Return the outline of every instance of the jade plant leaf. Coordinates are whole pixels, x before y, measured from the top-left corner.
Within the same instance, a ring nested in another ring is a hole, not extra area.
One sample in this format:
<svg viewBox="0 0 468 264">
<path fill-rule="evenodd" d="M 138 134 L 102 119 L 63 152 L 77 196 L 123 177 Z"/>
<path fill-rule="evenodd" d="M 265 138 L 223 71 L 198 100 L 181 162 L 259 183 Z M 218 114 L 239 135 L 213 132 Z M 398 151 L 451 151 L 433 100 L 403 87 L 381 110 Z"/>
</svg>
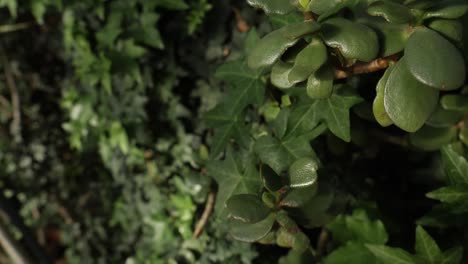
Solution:
<svg viewBox="0 0 468 264">
<path fill-rule="evenodd" d="M 310 245 L 310 241 L 306 235 L 302 232 L 301 231 L 296 229 L 291 231 L 283 227 L 280 227 L 277 232 L 277 242 L 278 246 L 290 248 L 294 249 L 296 251 L 300 252 L 304 252 Z"/>
<path fill-rule="evenodd" d="M 248 64 L 251 68 L 256 69 L 273 65 L 289 47 L 293 46 L 302 36 L 313 33 L 319 30 L 321 26 L 316 22 L 310 21 L 300 23 L 290 24 L 268 34 L 260 40 L 253 50 L 248 54 Z"/>
<path fill-rule="evenodd" d="M 289 0 L 247 0 L 248 4 L 249 4 L 254 7 L 262 9 L 265 13 L 270 14 L 279 14 L 283 15 L 289 13 L 295 9 L 295 8 Z"/>
<path fill-rule="evenodd" d="M 316 195 L 318 188 L 317 180 L 315 183 L 309 186 L 302 188 L 291 188 L 280 202 L 280 206 L 295 208 L 303 206 L 305 204 Z"/>
<path fill-rule="evenodd" d="M 367 11 L 370 15 L 383 17 L 386 20 L 391 23 L 400 24 L 409 22 L 414 19 L 414 17 L 410 9 L 405 6 L 398 3 L 387 1 L 376 1 L 369 5 Z"/>
<path fill-rule="evenodd" d="M 230 226 L 230 234 L 234 239 L 245 242 L 249 242 L 251 243 L 259 240 L 263 238 L 268 235 L 268 234 L 272 228 L 275 221 L 275 214 L 272 213 L 267 217 L 263 220 L 253 224 L 243 222 L 232 219 L 229 224 Z"/>
<path fill-rule="evenodd" d="M 302 51 L 297 54 L 296 59 L 288 77 L 290 82 L 295 83 L 301 82 L 305 80 L 313 73 L 319 69 L 327 60 L 328 56 L 326 47 L 322 41 L 318 38 L 314 37 L 311 41 Z"/>
<path fill-rule="evenodd" d="M 323 37 L 326 44 L 331 47 L 338 49 L 343 57 L 351 61 L 359 60 L 360 61 L 368 62 L 376 58 L 379 52 L 379 44 L 377 35 L 374 30 L 362 24 L 358 23 L 342 18 L 332 18 L 325 21 L 322 27 Z"/>
<path fill-rule="evenodd" d="M 440 18 L 455 19 L 463 16 L 468 10 L 468 3 L 462 0 L 457 0 L 459 1 L 441 1 L 435 6 L 434 6 L 430 9 L 424 14 L 424 19 L 436 18 Z"/>
<path fill-rule="evenodd" d="M 319 167 L 319 164 L 316 157 L 304 157 L 297 160 L 290 166 L 289 171 L 289 175 L 290 181 L 289 185 L 293 188 L 297 188 L 311 186 L 317 182 L 317 171 Z"/>
<path fill-rule="evenodd" d="M 441 102 L 442 107 L 447 110 L 460 111 L 458 112 L 468 113 L 468 96 L 452 94 L 449 94 L 442 97 Z"/>
<path fill-rule="evenodd" d="M 395 67 L 391 72 L 385 87 L 384 102 L 385 110 L 394 123 L 395 125 L 408 132 L 414 132 L 421 128 L 426 121 L 430 116 L 437 106 L 439 96 L 439 92 L 417 81 L 409 71 L 407 67 L 404 59 L 402 59 L 393 67 Z"/>
<path fill-rule="evenodd" d="M 310 75 L 307 81 L 307 87 L 306 85 L 307 94 L 310 98 L 315 99 L 320 99 L 329 98 L 332 94 L 333 90 L 333 86 L 334 76 L 333 70 L 329 65 L 325 65 L 317 71 Z"/>
<path fill-rule="evenodd" d="M 293 64 L 284 62 L 282 60 L 278 60 L 273 67 L 271 73 L 271 83 L 278 88 L 285 89 L 291 88 L 294 84 L 294 83 L 290 81 L 289 76 L 291 71 L 293 67 Z"/>
<path fill-rule="evenodd" d="M 457 137 L 457 129 L 454 127 L 447 127 L 437 128 L 428 126 L 424 126 L 424 127 L 409 136 L 410 143 L 414 146 L 420 149 L 428 151 L 434 151 L 439 149 L 444 145 L 453 142 Z"/>
<path fill-rule="evenodd" d="M 430 29 L 424 28 L 416 30 L 409 39 L 405 49 L 405 56 L 408 69 L 417 80 L 431 87 L 441 90 L 453 90 L 459 88 L 464 84 L 466 72 L 464 59 L 462 54 L 453 44 L 436 32 Z"/>
<path fill-rule="evenodd" d="M 378 36 L 380 44 L 380 56 L 386 57 L 397 53 L 403 51 L 406 43 L 408 39 L 412 33 L 412 26 L 408 24 L 395 24 L 378 21 L 374 19 L 367 19 L 362 22 L 369 27 L 375 30 Z"/>
<path fill-rule="evenodd" d="M 431 126 L 434 127 L 451 127 L 453 126 L 461 120 L 464 114 L 461 112 L 452 110 L 448 110 L 444 109 L 440 104 L 428 120 L 427 119 L 426 124 Z"/>
<path fill-rule="evenodd" d="M 231 197 L 226 201 L 226 208 L 230 217 L 236 220 L 248 223 L 255 223 L 260 221 L 266 218 L 270 211 L 268 207 L 262 202 L 261 198 L 256 195 L 252 194 L 239 194 Z"/>
<path fill-rule="evenodd" d="M 391 72 L 394 66 L 390 66 L 385 72 L 381 79 L 379 81 L 376 87 L 376 96 L 373 102 L 373 107 L 372 105 L 373 112 L 375 119 L 380 125 L 384 127 L 389 126 L 393 124 L 393 122 L 387 113 L 384 106 L 384 98 L 385 86 L 387 82 Z"/>
<path fill-rule="evenodd" d="M 456 43 L 461 43 L 463 40 L 463 26 L 461 22 L 457 20 L 443 19 L 433 19 L 428 25 L 428 27 L 436 31 L 443 36 L 448 39 Z"/>
</svg>

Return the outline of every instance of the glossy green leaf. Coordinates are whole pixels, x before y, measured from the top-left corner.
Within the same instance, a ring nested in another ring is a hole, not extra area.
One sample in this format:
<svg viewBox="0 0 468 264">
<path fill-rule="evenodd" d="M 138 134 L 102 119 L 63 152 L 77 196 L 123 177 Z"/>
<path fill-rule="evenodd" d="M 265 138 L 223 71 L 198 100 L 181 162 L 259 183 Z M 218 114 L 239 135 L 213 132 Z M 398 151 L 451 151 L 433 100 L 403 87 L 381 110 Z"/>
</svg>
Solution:
<svg viewBox="0 0 468 264">
<path fill-rule="evenodd" d="M 283 108 L 272 123 L 272 130 L 277 138 L 283 138 L 286 132 L 287 128 L 288 121 L 290 113 L 290 109 L 288 108 Z"/>
<path fill-rule="evenodd" d="M 424 263 L 433 264 L 439 264 L 442 259 L 442 253 L 439 247 L 431 236 L 419 225 L 416 229 L 416 235 L 415 250 L 417 255 L 423 258 L 426 262 Z"/>
<path fill-rule="evenodd" d="M 315 155 L 308 141 L 300 137 L 280 140 L 270 136 L 262 136 L 256 141 L 254 149 L 260 158 L 262 162 L 268 165 L 278 174 L 279 174 L 289 168 L 290 165 L 296 160 L 302 157 L 310 155 L 316 156 Z"/>
<path fill-rule="evenodd" d="M 388 247 L 389 246 L 379 245 L 366 245 L 367 248 L 373 253 L 376 258 L 384 264 L 416 264 L 416 263 L 411 255 L 405 251 L 401 249 Z"/>
<path fill-rule="evenodd" d="M 453 145 L 448 145 L 441 149 L 443 165 L 444 165 L 445 172 L 451 184 L 455 185 L 460 184 L 468 184 L 468 163 L 466 159 L 461 155 L 456 152 Z"/>
<path fill-rule="evenodd" d="M 302 157 L 294 162 L 290 167 L 289 170 L 290 186 L 293 188 L 300 188 L 314 185 L 317 181 L 318 176 L 317 171 L 319 167 L 319 164 L 316 157 Z"/>
<path fill-rule="evenodd" d="M 363 244 L 359 243 L 347 243 L 347 244 L 332 251 L 324 260 L 324 264 L 357 264 L 361 263 L 372 264 L 376 264 L 378 263 L 376 258 Z"/>
<path fill-rule="evenodd" d="M 448 94 L 448 95 L 443 96 L 441 100 L 441 104 L 444 109 L 449 110 L 456 111 L 464 113 L 468 113 L 468 96 L 452 94 Z"/>
<path fill-rule="evenodd" d="M 384 74 L 377 84 L 376 89 L 376 96 L 373 102 L 372 108 L 375 119 L 381 126 L 385 127 L 389 126 L 393 124 L 393 122 L 386 112 L 384 105 L 384 100 L 385 86 L 387 82 L 391 72 L 394 66 L 390 66 L 385 72 Z"/>
<path fill-rule="evenodd" d="M 314 37 L 311 41 L 302 51 L 298 53 L 295 60 L 294 65 L 289 73 L 288 77 L 290 82 L 295 83 L 301 82 L 305 80 L 313 73 L 319 69 L 327 60 L 328 56 L 326 47 L 323 43 L 319 38 Z"/>
<path fill-rule="evenodd" d="M 453 90 L 461 87 L 465 80 L 466 71 L 463 57 L 459 50 L 451 43 L 439 34 L 432 30 L 426 28 L 416 29 L 409 39 L 405 49 L 405 58 L 408 69 L 417 80 L 431 87 L 441 90 Z"/>
<path fill-rule="evenodd" d="M 219 217 L 225 213 L 225 202 L 232 196 L 238 194 L 249 194 L 247 193 L 256 194 L 261 188 L 262 184 L 261 179 L 256 167 L 255 160 L 252 154 L 235 152 L 231 149 L 229 147 L 224 161 L 213 161 L 207 164 L 208 174 L 217 182 L 219 189 L 216 200 L 216 205 L 215 209 Z"/>
<path fill-rule="evenodd" d="M 318 100 L 305 99 L 296 105 L 291 111 L 286 137 L 296 137 L 304 134 L 314 129 L 320 121 L 324 121 L 330 130 L 338 137 L 348 142 L 351 140 L 350 131 L 349 109 L 353 106 L 361 102 L 362 98 L 354 94 L 348 94 L 334 93 L 330 98 Z"/>
<path fill-rule="evenodd" d="M 374 19 L 368 19 L 363 21 L 364 24 L 371 28 L 376 32 L 379 39 L 380 47 L 380 52 L 381 56 L 386 57 L 397 53 L 403 51 L 405 45 L 413 30 L 411 25 L 407 24 L 395 24 L 378 21 Z"/>
<path fill-rule="evenodd" d="M 290 0 L 247 0 L 248 4 L 249 4 L 254 7 L 262 9 L 265 13 L 270 14 L 285 14 L 289 13 L 295 9 Z"/>
<path fill-rule="evenodd" d="M 345 9 L 352 9 L 360 3 L 360 0 L 344 0 L 346 1 L 338 0 L 315 0 L 310 2 L 309 10 L 313 11 L 313 12 L 321 15 L 319 16 L 317 21 L 322 22 L 330 17 L 331 17 Z M 321 12 L 316 12 L 313 10 L 317 10 Z"/>
<path fill-rule="evenodd" d="M 301 22 L 304 20 L 303 15 L 302 13 L 298 12 L 292 12 L 285 15 L 269 15 L 269 18 L 272 25 L 274 29 L 278 29 L 287 25 Z"/>
<path fill-rule="evenodd" d="M 408 132 L 414 132 L 420 129 L 435 109 L 437 105 L 439 96 L 439 92 L 417 81 L 412 75 L 407 68 L 405 60 L 404 58 L 396 64 L 394 69 L 391 72 L 385 87 L 384 102 L 385 110 L 394 123 L 395 125 Z"/>
<path fill-rule="evenodd" d="M 249 242 L 251 243 L 260 240 L 268 235 L 268 234 L 272 228 L 275 221 L 275 215 L 271 213 L 268 217 L 261 221 L 253 224 L 243 222 L 235 220 L 231 220 L 229 224 L 230 228 L 229 232 L 232 237 L 237 240 L 245 242 Z"/>
<path fill-rule="evenodd" d="M 440 1 L 440 3 L 428 10 L 424 15 L 424 19 L 434 18 L 438 18 L 455 19 L 461 17 L 468 12 L 468 4 L 463 0 L 459 0 L 457 1 Z"/>
<path fill-rule="evenodd" d="M 293 232 L 282 227 L 280 227 L 277 232 L 277 242 L 278 246 L 290 248 L 300 252 L 304 252 L 310 245 L 310 241 L 306 235 L 299 230 L 293 230 Z"/>
<path fill-rule="evenodd" d="M 359 60 L 360 61 L 368 62 L 376 58 L 379 52 L 379 44 L 377 34 L 370 28 L 364 25 L 342 18 L 332 18 L 325 21 L 322 27 L 323 37 L 326 44 L 331 47 L 338 49 L 343 57 L 351 61 Z"/>
<path fill-rule="evenodd" d="M 457 43 L 461 43 L 463 40 L 463 26 L 461 22 L 457 20 L 441 19 L 433 19 L 428 25 L 428 27 L 436 31 L 443 36 L 453 42 Z"/>
<path fill-rule="evenodd" d="M 414 19 L 413 15 L 410 10 L 410 9 L 405 6 L 398 3 L 387 1 L 376 1 L 369 5 L 367 11 L 370 15 L 383 17 L 386 20 L 391 23 L 400 24 L 409 22 Z"/>
<path fill-rule="evenodd" d="M 308 96 L 313 99 L 322 99 L 329 98 L 332 94 L 333 90 L 333 86 L 334 76 L 333 70 L 330 66 L 326 65 L 317 71 L 309 76 L 306 87 Z"/>
<path fill-rule="evenodd" d="M 464 114 L 458 111 L 446 110 L 440 105 L 439 105 L 436 110 L 432 113 L 431 117 L 426 121 L 426 124 L 431 126 L 434 127 L 451 127 L 462 119 L 463 115 Z"/>
<path fill-rule="evenodd" d="M 443 258 L 441 262 L 441 264 L 458 264 L 462 262 L 463 254 L 463 248 L 461 247 L 455 247 L 444 252 L 443 254 Z"/>
<path fill-rule="evenodd" d="M 317 22 L 309 21 L 299 23 L 290 24 L 268 34 L 260 40 L 256 47 L 248 54 L 248 63 L 249 67 L 256 69 L 270 66 L 274 64 L 288 48 L 294 45 L 302 36 L 313 33 L 319 30 L 320 26 Z"/>
<path fill-rule="evenodd" d="M 424 10 L 429 8 L 437 4 L 437 1 L 425 0 L 405 0 L 404 3 L 406 6 L 412 9 L 419 9 Z"/>
<path fill-rule="evenodd" d="M 440 149 L 442 146 L 452 142 L 457 139 L 457 129 L 454 127 L 448 127 L 438 128 L 427 126 L 425 126 L 413 134 L 410 134 L 409 140 L 412 145 L 420 149 L 427 151 L 434 151 Z"/>
<path fill-rule="evenodd" d="M 275 64 L 272 69 L 270 77 L 271 79 L 271 83 L 275 86 L 279 88 L 284 89 L 290 88 L 295 84 L 289 80 L 289 76 L 291 71 L 293 67 L 293 64 L 284 62 L 280 60 L 275 63 Z"/>
<path fill-rule="evenodd" d="M 280 202 L 280 206 L 289 207 L 293 208 L 296 207 L 300 207 L 307 203 L 310 199 L 316 195 L 318 188 L 317 180 L 313 185 L 302 188 L 293 188 L 287 192 L 287 193 L 284 197 Z"/>
<path fill-rule="evenodd" d="M 286 230 L 290 230 L 297 229 L 298 227 L 296 223 L 288 214 L 285 210 L 281 210 L 277 212 L 276 220 L 280 226 L 285 228 Z"/>
<path fill-rule="evenodd" d="M 264 219 L 267 217 L 270 211 L 268 207 L 262 202 L 261 198 L 256 195 L 252 194 L 239 194 L 230 197 L 226 202 L 226 209 L 230 217 L 236 220 L 248 223 L 255 223 Z"/>
</svg>

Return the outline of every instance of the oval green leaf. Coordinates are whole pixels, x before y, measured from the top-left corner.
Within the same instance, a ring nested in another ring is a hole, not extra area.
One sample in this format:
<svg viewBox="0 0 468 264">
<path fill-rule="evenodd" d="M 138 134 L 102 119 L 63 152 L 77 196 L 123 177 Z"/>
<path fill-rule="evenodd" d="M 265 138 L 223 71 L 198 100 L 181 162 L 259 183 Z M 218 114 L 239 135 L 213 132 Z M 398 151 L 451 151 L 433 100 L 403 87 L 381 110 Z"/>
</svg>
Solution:
<svg viewBox="0 0 468 264">
<path fill-rule="evenodd" d="M 284 0 L 247 0 L 248 4 L 249 4 L 254 7 L 262 9 L 265 13 L 270 14 L 278 14 L 282 15 L 287 14 L 293 11 L 295 8 L 290 1 Z"/>
<path fill-rule="evenodd" d="M 240 241 L 247 242 L 251 243 L 262 239 L 263 238 L 268 235 L 268 234 L 272 228 L 275 221 L 275 215 L 271 213 L 268 217 L 261 221 L 253 224 L 243 222 L 232 219 L 230 222 L 230 233 L 233 238 Z M 249 206 L 244 206 L 247 207 Z"/>
<path fill-rule="evenodd" d="M 226 202 L 226 208 L 228 213 L 230 217 L 236 220 L 248 223 L 256 223 L 266 218 L 270 211 L 268 207 L 262 202 L 261 198 L 256 195 L 250 194 L 240 194 L 230 197 Z"/>
<path fill-rule="evenodd" d="M 420 149 L 427 151 L 432 151 L 439 150 L 442 146 L 450 143 L 456 139 L 457 135 L 457 129 L 454 127 L 437 128 L 428 126 L 424 126 L 424 127 L 415 133 L 410 134 L 409 140 L 412 145 Z"/>
<path fill-rule="evenodd" d="M 431 87 L 447 91 L 456 89 L 462 86 L 465 80 L 466 71 L 463 57 L 459 50 L 451 43 L 446 39 L 436 32 L 430 29 L 424 28 L 416 30 L 409 39 L 405 49 L 405 55 L 408 68 L 414 77 L 421 82 Z"/>
<path fill-rule="evenodd" d="M 378 36 L 380 44 L 380 55 L 384 57 L 392 55 L 402 51 L 409 37 L 412 33 L 412 27 L 408 24 L 394 24 L 372 20 L 367 19 L 364 23 L 371 28 L 374 29 Z"/>
<path fill-rule="evenodd" d="M 435 90 L 416 80 L 409 71 L 406 65 L 405 58 L 403 58 L 393 67 L 395 67 L 391 72 L 389 77 L 385 86 L 384 99 L 384 104 L 385 110 L 394 123 L 395 125 L 408 132 L 414 132 L 421 128 L 426 121 L 435 109 L 437 105 L 439 96 L 439 91 Z"/>
<path fill-rule="evenodd" d="M 437 5 L 428 10 L 424 15 L 424 19 L 437 18 L 456 19 L 461 17 L 468 12 L 468 3 L 465 3 L 467 2 L 463 0 L 459 0 L 457 1 L 442 1 Z"/>
<path fill-rule="evenodd" d="M 377 57 L 379 50 L 379 46 L 377 34 L 370 28 L 364 25 L 342 18 L 332 18 L 323 22 L 323 37 L 326 44 L 331 47 L 338 49 L 343 57 L 349 60 L 353 61 L 357 60 L 367 62 L 371 61 Z"/>
<path fill-rule="evenodd" d="M 426 124 L 431 126 L 434 127 L 450 127 L 459 122 L 463 116 L 464 115 L 462 112 L 444 109 L 440 104 L 437 108 L 426 122 Z"/>
<path fill-rule="evenodd" d="M 301 82 L 305 80 L 313 73 L 319 69 L 327 60 L 328 56 L 326 47 L 322 41 L 318 38 L 314 37 L 308 45 L 302 51 L 298 53 L 295 60 L 294 65 L 291 70 L 288 77 L 290 83 L 296 83 Z"/>
<path fill-rule="evenodd" d="M 414 17 L 409 8 L 401 4 L 388 1 L 378 1 L 373 3 L 368 7 L 367 11 L 370 15 L 383 17 L 386 20 L 391 23 L 399 24 L 406 23 L 412 21 Z"/>
<path fill-rule="evenodd" d="M 468 113 L 468 96 L 460 95 L 446 95 L 442 97 L 441 102 L 442 107 L 447 110 L 460 111 L 458 112 Z"/>
<path fill-rule="evenodd" d="M 316 195 L 318 188 L 317 180 L 313 185 L 305 187 L 306 188 L 292 188 L 285 196 L 280 202 L 280 206 L 289 207 L 294 208 L 303 206 L 306 203 Z"/>
<path fill-rule="evenodd" d="M 330 66 L 326 65 L 311 75 L 308 79 L 306 88 L 307 94 L 310 98 L 315 99 L 323 99 L 328 98 L 332 95 L 333 89 L 333 83 L 334 79 L 333 70 Z"/>
<path fill-rule="evenodd" d="M 317 171 L 319 167 L 319 164 L 316 158 L 310 157 L 305 157 L 297 160 L 291 165 L 289 169 L 290 185 L 293 188 L 305 187 L 314 185 L 316 182 L 318 177 L 317 175 Z"/>
<path fill-rule="evenodd" d="M 318 31 L 320 29 L 320 25 L 313 21 L 307 21 L 305 22 L 290 24 L 268 34 L 260 40 L 257 44 L 251 51 L 248 56 L 248 63 L 249 67 L 256 69 L 273 65 L 289 47 L 293 46 L 302 36 Z"/>
<path fill-rule="evenodd" d="M 443 36 L 448 39 L 456 43 L 461 43 L 463 40 L 463 26 L 461 22 L 457 20 L 443 19 L 435 19 L 428 24 L 428 27 L 436 31 Z"/>
<path fill-rule="evenodd" d="M 386 127 L 391 125 L 394 123 L 393 122 L 387 113 L 384 106 L 384 100 L 385 86 L 387 82 L 391 72 L 394 66 L 390 66 L 385 72 L 381 79 L 379 81 L 376 87 L 376 96 L 373 102 L 373 106 L 372 108 L 375 119 L 382 127 Z"/>
<path fill-rule="evenodd" d="M 293 64 L 287 63 L 280 60 L 275 63 L 275 64 L 272 69 L 270 77 L 271 81 L 271 82 L 274 86 L 278 88 L 285 89 L 291 88 L 295 84 L 291 82 L 290 81 L 288 77 L 293 67 Z"/>
</svg>

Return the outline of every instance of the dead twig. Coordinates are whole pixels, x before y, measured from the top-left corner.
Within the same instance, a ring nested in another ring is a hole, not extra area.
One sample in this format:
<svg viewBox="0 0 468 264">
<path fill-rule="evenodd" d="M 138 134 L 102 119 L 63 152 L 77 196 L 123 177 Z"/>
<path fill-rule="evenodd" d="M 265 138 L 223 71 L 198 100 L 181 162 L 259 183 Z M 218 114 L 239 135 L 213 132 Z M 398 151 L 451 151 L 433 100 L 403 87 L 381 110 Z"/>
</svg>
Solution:
<svg viewBox="0 0 468 264">
<path fill-rule="evenodd" d="M 319 258 L 325 254 L 326 252 L 326 247 L 328 242 L 330 238 L 330 235 L 328 231 L 324 228 L 322 228 L 320 234 L 318 238 L 317 245 L 317 258 Z"/>
<path fill-rule="evenodd" d="M 244 32 L 248 32 L 250 30 L 250 26 L 248 24 L 242 16 L 240 12 L 237 8 L 233 8 L 235 14 L 236 20 L 236 26 L 238 31 L 244 33 Z"/>
<path fill-rule="evenodd" d="M 195 230 L 193 234 L 193 238 L 195 239 L 199 237 L 208 221 L 209 217 L 211 214 L 213 210 L 215 201 L 216 194 L 214 192 L 210 192 L 208 195 L 206 203 L 205 208 L 200 219 L 197 224 Z"/>
<path fill-rule="evenodd" d="M 11 125 L 11 129 L 14 136 L 16 143 L 21 142 L 21 120 L 20 99 L 19 95 L 13 75 L 13 70 L 12 72 L 11 66 L 4 54 L 2 54 L 2 60 L 4 68 L 4 73 L 6 81 L 7 86 L 9 89 L 11 96 L 12 112 L 12 116 L 13 120 Z"/>
<path fill-rule="evenodd" d="M 334 76 L 335 74 L 335 79 L 344 79 L 349 77 L 353 75 L 356 75 L 370 73 L 382 70 L 388 68 L 391 64 L 396 62 L 400 59 L 400 55 L 398 54 L 382 58 L 379 58 L 367 63 L 357 63 L 348 68 L 342 69 L 335 69 Z"/>
</svg>

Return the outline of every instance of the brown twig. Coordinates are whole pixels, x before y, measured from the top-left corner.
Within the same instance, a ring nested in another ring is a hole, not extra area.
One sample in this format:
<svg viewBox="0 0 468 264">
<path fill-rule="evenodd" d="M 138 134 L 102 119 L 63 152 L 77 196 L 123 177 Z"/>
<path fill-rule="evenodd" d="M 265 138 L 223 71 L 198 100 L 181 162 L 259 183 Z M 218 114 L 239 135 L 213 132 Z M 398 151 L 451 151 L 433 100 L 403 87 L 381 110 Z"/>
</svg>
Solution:
<svg viewBox="0 0 468 264">
<path fill-rule="evenodd" d="M 11 127 L 14 134 L 19 136 L 17 138 L 15 135 L 15 141 L 21 142 L 21 118 L 20 103 L 20 99 L 13 75 L 13 70 L 12 72 L 11 66 L 4 54 L 2 54 L 2 58 L 4 69 L 4 73 L 7 85 L 9 89 L 11 94 L 12 114 L 13 119 Z"/>
<path fill-rule="evenodd" d="M 330 238 L 330 235 L 328 231 L 324 228 L 322 228 L 320 234 L 318 238 L 317 245 L 317 258 L 319 258 L 325 254 L 327 244 Z"/>
<path fill-rule="evenodd" d="M 58 212 L 60 216 L 64 219 L 66 224 L 70 225 L 74 222 L 72 218 L 66 209 L 67 208 L 65 208 L 61 206 L 58 207 Z"/>
<path fill-rule="evenodd" d="M 334 76 L 335 74 L 335 79 L 344 79 L 349 77 L 353 75 L 356 75 L 370 73 L 382 70 L 387 68 L 393 63 L 399 60 L 400 56 L 401 55 L 397 54 L 382 58 L 379 58 L 367 63 L 357 63 L 348 68 L 342 69 L 335 69 Z"/>
<path fill-rule="evenodd" d="M 204 227 L 206 224 L 213 210 L 215 201 L 216 194 L 214 192 L 210 192 L 208 195 L 204 211 L 203 212 L 201 217 L 196 226 L 193 236 L 194 239 L 198 238 L 203 231 Z"/>
<path fill-rule="evenodd" d="M 250 26 L 248 24 L 242 16 L 240 12 L 237 8 L 233 8 L 235 14 L 236 20 L 236 26 L 238 31 L 243 33 L 248 31 L 250 30 Z"/>
</svg>

